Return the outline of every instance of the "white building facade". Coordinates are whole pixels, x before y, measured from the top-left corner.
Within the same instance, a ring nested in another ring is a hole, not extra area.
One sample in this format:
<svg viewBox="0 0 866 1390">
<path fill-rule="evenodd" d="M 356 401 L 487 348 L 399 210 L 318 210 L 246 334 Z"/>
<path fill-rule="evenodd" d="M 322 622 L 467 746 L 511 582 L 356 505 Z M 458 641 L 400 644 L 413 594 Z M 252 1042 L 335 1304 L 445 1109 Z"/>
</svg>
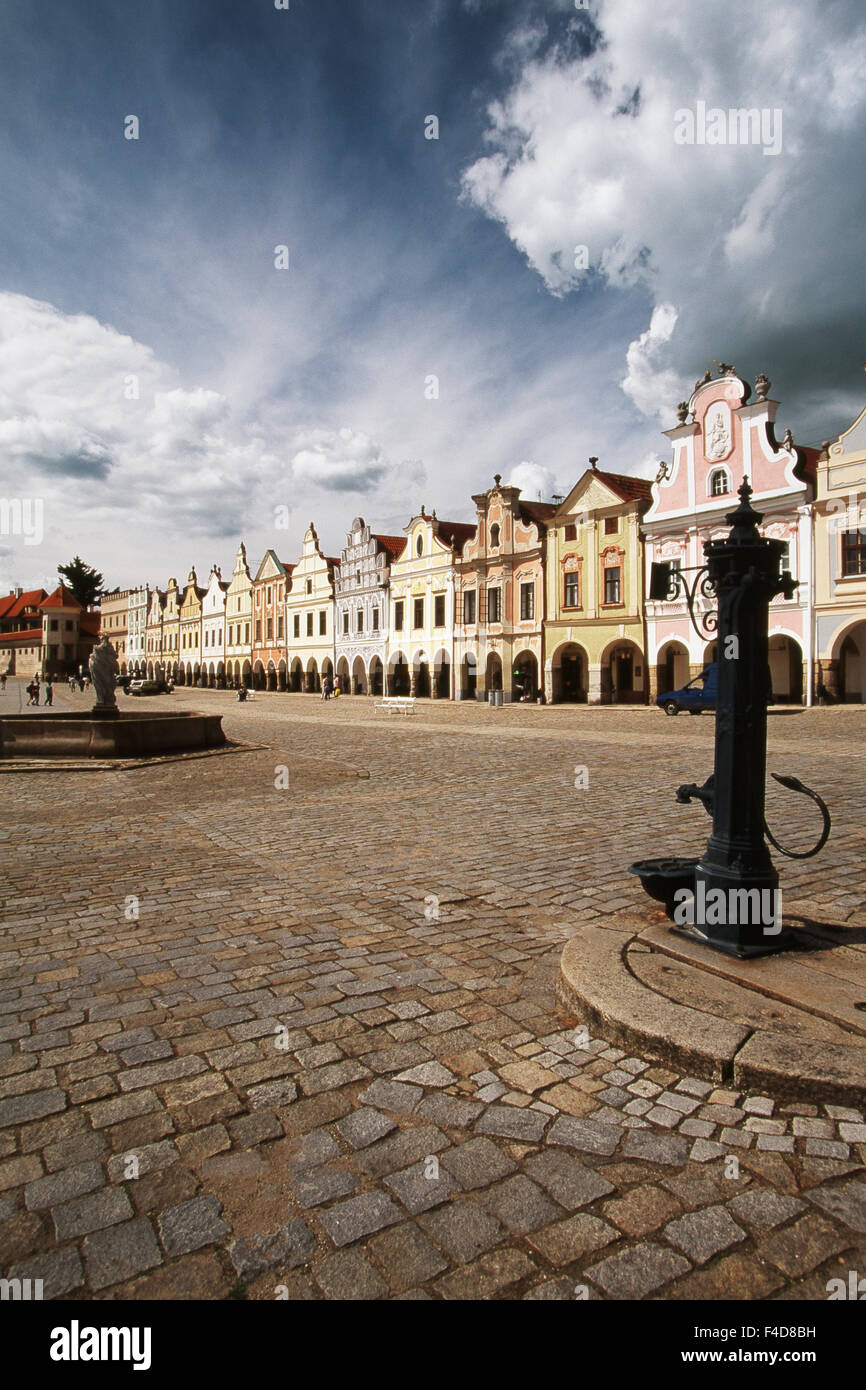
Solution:
<svg viewBox="0 0 866 1390">
<path fill-rule="evenodd" d="M 339 569 L 335 571 L 335 647 L 336 671 L 342 693 L 383 695 L 386 662 L 389 613 L 388 597 L 391 564 L 405 548 L 406 538 L 377 535 L 361 517 L 354 519 L 346 544 L 341 553 Z"/>
</svg>

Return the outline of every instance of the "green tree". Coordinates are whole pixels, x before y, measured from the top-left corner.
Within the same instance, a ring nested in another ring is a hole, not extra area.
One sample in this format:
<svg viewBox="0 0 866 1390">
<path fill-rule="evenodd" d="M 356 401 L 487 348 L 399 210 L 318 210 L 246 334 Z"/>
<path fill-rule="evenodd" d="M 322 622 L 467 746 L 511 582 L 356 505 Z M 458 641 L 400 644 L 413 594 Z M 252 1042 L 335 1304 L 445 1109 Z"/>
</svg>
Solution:
<svg viewBox="0 0 866 1390">
<path fill-rule="evenodd" d="M 93 605 L 101 595 L 104 584 L 103 575 L 85 563 L 76 555 L 70 563 L 56 567 L 62 583 L 70 590 L 83 607 L 87 608 Z"/>
</svg>

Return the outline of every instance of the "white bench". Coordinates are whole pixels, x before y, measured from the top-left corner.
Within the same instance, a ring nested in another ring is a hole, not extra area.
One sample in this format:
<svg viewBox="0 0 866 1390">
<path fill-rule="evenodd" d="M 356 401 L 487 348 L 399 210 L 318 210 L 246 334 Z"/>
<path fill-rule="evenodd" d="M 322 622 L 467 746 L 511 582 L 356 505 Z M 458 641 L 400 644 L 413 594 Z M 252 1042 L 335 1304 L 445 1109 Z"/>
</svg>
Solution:
<svg viewBox="0 0 866 1390">
<path fill-rule="evenodd" d="M 385 709 L 389 714 L 400 713 L 406 715 L 415 714 L 415 697 L 387 697 L 374 702 L 374 709 Z"/>
</svg>

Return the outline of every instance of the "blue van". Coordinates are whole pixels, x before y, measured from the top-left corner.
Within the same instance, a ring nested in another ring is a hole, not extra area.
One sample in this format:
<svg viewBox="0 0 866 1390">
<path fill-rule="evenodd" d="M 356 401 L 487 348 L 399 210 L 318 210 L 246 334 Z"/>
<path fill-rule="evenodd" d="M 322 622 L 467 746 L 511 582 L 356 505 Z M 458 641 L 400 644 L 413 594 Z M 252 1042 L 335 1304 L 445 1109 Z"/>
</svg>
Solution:
<svg viewBox="0 0 866 1390">
<path fill-rule="evenodd" d="M 692 714 L 700 714 L 703 710 L 716 711 L 718 679 L 718 663 L 713 663 L 680 690 L 665 693 L 658 696 L 656 702 L 668 715 L 675 716 L 683 709 Z"/>
</svg>

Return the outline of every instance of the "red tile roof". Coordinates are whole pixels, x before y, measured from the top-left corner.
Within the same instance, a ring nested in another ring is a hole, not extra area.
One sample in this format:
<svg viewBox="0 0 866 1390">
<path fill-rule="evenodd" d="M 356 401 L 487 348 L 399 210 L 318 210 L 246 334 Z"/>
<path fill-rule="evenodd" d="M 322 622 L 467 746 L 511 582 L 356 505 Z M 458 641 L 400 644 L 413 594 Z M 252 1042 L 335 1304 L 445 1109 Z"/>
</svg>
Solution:
<svg viewBox="0 0 866 1390">
<path fill-rule="evenodd" d="M 100 629 L 101 615 L 98 613 L 83 612 L 79 620 L 79 630 L 95 636 L 100 635 Z"/>
<path fill-rule="evenodd" d="M 525 519 L 544 525 L 555 515 L 558 509 L 558 504 L 537 502 L 525 502 L 521 500 L 518 505 Z"/>
<path fill-rule="evenodd" d="M 67 607 L 80 609 L 84 607 L 70 590 L 61 583 L 45 600 L 38 605 L 40 609 L 59 607 Z"/>
<path fill-rule="evenodd" d="M 46 596 L 46 591 L 41 588 L 24 592 L 16 597 L 12 594 L 12 606 L 2 615 L 6 618 L 21 617 L 27 609 L 35 609 Z"/>
<path fill-rule="evenodd" d="M 605 481 L 623 500 L 628 501 L 638 499 L 651 501 L 651 482 L 629 475 L 622 475 L 599 470 L 594 470 L 596 476 Z"/>
<path fill-rule="evenodd" d="M 466 542 L 476 534 L 478 524 L 461 523 L 436 519 L 437 538 L 445 544 L 454 544 L 456 549 L 460 550 Z"/>
<path fill-rule="evenodd" d="M 384 551 L 390 555 L 392 559 L 397 559 L 404 550 L 406 543 L 406 536 L 399 537 L 395 536 L 373 533 L 373 538 Z"/>
<path fill-rule="evenodd" d="M 37 640 L 41 643 L 43 634 L 41 626 L 40 628 L 0 634 L 0 643 L 9 644 L 21 641 L 29 640 L 33 641 Z"/>
</svg>

